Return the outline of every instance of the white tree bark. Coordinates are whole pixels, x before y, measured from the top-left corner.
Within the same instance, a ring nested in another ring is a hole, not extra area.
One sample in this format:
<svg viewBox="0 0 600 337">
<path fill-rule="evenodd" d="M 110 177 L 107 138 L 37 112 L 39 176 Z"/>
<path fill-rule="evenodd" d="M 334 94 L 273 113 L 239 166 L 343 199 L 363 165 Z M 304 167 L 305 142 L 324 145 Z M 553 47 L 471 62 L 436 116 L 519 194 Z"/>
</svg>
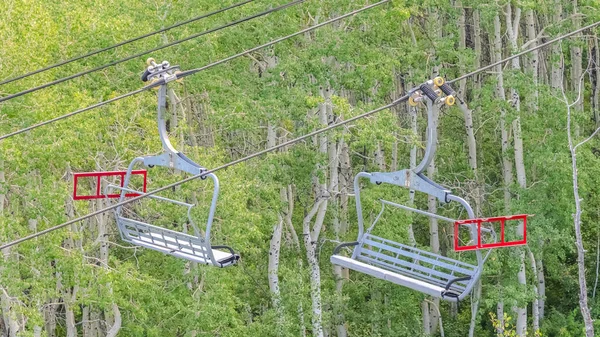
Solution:
<svg viewBox="0 0 600 337">
<path fill-rule="evenodd" d="M 285 208 L 283 212 L 284 216 L 284 222 L 287 228 L 291 235 L 294 247 L 298 253 L 297 256 L 297 260 L 299 275 L 299 280 L 300 288 L 302 289 L 303 282 L 302 273 L 300 273 L 304 270 L 303 261 L 301 254 L 301 248 L 299 239 L 292 222 L 292 216 L 294 208 L 294 203 L 293 186 L 289 184 L 281 194 L 284 195 L 288 206 L 286 211 Z M 304 316 L 304 311 L 302 301 L 299 301 L 298 306 L 298 318 L 300 325 L 300 334 L 302 337 L 306 337 L 306 328 Z"/>
<path fill-rule="evenodd" d="M 281 301 L 278 273 L 279 269 L 280 257 L 281 242 L 283 226 L 283 219 L 280 213 L 278 215 L 278 222 L 274 225 L 273 232 L 270 242 L 270 246 L 268 262 L 268 274 L 269 288 L 271 292 L 272 300 L 272 304 L 278 316 L 278 334 L 283 334 L 284 313 Z"/>
<path fill-rule="evenodd" d="M 563 67 L 561 45 L 557 43 L 552 45 L 551 60 L 551 79 L 550 84 L 553 89 L 559 89 L 562 87 L 563 79 Z M 554 11 L 553 22 L 560 22 L 562 18 L 562 0 L 554 0 Z"/>
<path fill-rule="evenodd" d="M 513 182 L 512 163 L 509 156 L 509 131 L 506 124 L 506 111 L 501 109 L 500 123 L 502 148 L 502 156 L 503 178 L 505 187 L 504 190 L 504 202 L 507 208 L 510 204 L 511 199 L 510 188 Z M 497 14 L 494 19 L 494 52 L 493 59 L 497 61 L 502 59 L 502 43 L 501 24 L 499 16 Z M 505 101 L 506 98 L 503 79 L 502 66 L 498 64 L 495 68 L 498 77 L 496 91 L 500 100 Z"/>
<path fill-rule="evenodd" d="M 537 111 L 538 95 L 538 89 L 537 89 L 539 73 L 539 50 L 535 50 L 531 52 L 530 59 L 527 69 L 531 74 L 533 78 L 534 91 L 533 96 L 533 101 L 529 105 L 533 111 Z M 535 14 L 533 9 L 529 9 L 526 14 L 527 38 L 530 43 L 529 48 L 533 48 L 537 46 L 537 36 L 535 26 Z"/>
<path fill-rule="evenodd" d="M 496 314 L 498 322 L 496 329 L 497 336 L 504 336 L 504 323 L 505 325 L 504 316 L 504 302 L 501 300 L 497 302 Z"/>
<path fill-rule="evenodd" d="M 571 120 L 572 108 L 577 102 L 569 104 L 563 87 L 562 92 L 567 111 L 567 131 L 568 141 L 572 163 L 572 172 L 573 190 L 575 206 L 575 213 L 573 217 L 576 240 L 575 243 L 577 250 L 577 257 L 579 284 L 579 301 L 580 309 L 584 321 L 586 337 L 590 337 L 594 336 L 594 328 L 590 310 L 588 304 L 588 292 L 586 280 L 585 257 L 585 249 L 583 243 L 581 228 L 582 224 L 581 216 L 583 211 L 581 203 L 582 201 L 579 194 L 577 158 L 577 148 L 587 142 L 600 131 L 598 128 L 589 138 L 575 145 L 573 140 Z M 579 96 L 578 100 L 581 99 L 582 83 L 581 79 L 578 79 L 579 87 Z"/>
<path fill-rule="evenodd" d="M 508 214 L 511 198 L 510 187 L 513 182 L 512 163 L 509 156 L 509 132 L 506 121 L 507 118 L 505 109 L 501 108 L 500 113 L 501 145 L 502 153 L 502 164 L 504 187 L 504 204 Z M 497 61 L 502 60 L 502 38 L 500 17 L 497 14 L 494 18 L 494 34 L 493 51 L 492 60 Z M 505 102 L 506 98 L 503 77 L 503 70 L 501 65 L 497 65 L 494 70 L 497 74 L 497 81 L 496 92 L 499 99 Z M 504 303 L 501 298 L 497 304 L 497 315 L 500 325 L 497 329 L 498 335 L 503 334 L 504 318 Z"/>
<path fill-rule="evenodd" d="M 538 300 L 539 312 L 540 320 L 543 320 L 545 316 L 545 286 L 544 267 L 542 259 L 540 255 L 536 260 L 536 267 L 538 275 Z"/>
<path fill-rule="evenodd" d="M 121 328 L 122 322 L 121 314 L 119 308 L 114 302 L 112 305 L 112 315 L 113 323 L 109 330 L 107 331 L 106 336 L 107 337 L 114 337 L 118 336 L 118 334 Z"/>
<path fill-rule="evenodd" d="M 520 119 L 520 99 L 518 90 L 515 88 L 511 88 L 511 104 L 517 114 L 516 118 L 513 122 L 514 150 L 516 174 L 518 183 L 521 188 L 526 188 L 526 174 L 524 162 L 524 153 Z M 518 6 L 515 10 L 514 19 L 512 12 L 512 5 L 508 2 L 505 13 L 508 37 L 511 47 L 513 53 L 518 51 L 518 41 L 521 9 Z M 527 306 L 523 307 L 518 307 L 515 309 L 516 315 L 516 332 L 518 336 L 525 337 L 527 326 Z M 525 251 L 520 252 L 520 270 L 517 276 L 518 282 L 523 285 L 526 285 L 525 268 Z M 514 58 L 511 62 L 513 70 L 521 70 L 519 58 Z"/>
<path fill-rule="evenodd" d="M 540 323 L 539 304 L 539 300 L 537 296 L 539 294 L 537 285 L 539 284 L 538 275 L 535 257 L 533 253 L 529 249 L 528 253 L 531 266 L 533 272 L 534 280 L 534 291 L 536 295 L 533 301 L 532 306 L 532 318 L 533 328 L 534 334 L 540 330 Z"/>
<path fill-rule="evenodd" d="M 321 286 L 320 271 L 317 254 L 317 242 L 321 227 L 323 223 L 328 203 L 327 199 L 319 199 L 313 206 L 311 210 L 304 219 L 303 224 L 303 239 L 310 271 L 312 311 L 312 318 L 313 336 L 318 337 L 324 337 L 322 322 Z M 311 233 L 310 225 L 316 214 L 315 224 Z M 318 228 L 320 230 L 314 231 Z"/>
</svg>

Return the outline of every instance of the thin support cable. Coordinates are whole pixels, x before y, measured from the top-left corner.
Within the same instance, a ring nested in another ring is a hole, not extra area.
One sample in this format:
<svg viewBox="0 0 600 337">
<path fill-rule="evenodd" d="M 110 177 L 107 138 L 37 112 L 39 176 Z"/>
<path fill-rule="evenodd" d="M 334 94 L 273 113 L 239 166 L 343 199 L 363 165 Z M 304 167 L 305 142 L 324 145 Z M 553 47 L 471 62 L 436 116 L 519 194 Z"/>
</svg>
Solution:
<svg viewBox="0 0 600 337">
<path fill-rule="evenodd" d="M 405 95 L 391 103 L 365 113 L 318 130 L 312 132 L 264 150 L 255 153 L 220 166 L 215 168 L 154 190 L 115 204 L 61 224 L 24 237 L 5 244 L 0 246 L 0 250 L 4 249 L 52 232 L 83 220 L 90 218 L 108 211 L 142 199 L 163 191 L 167 190 L 204 176 L 227 168 L 288 146 L 310 138 L 321 133 L 326 132 L 345 124 L 353 122 L 394 106 L 408 99 L 409 95 Z"/>
<path fill-rule="evenodd" d="M 239 7 L 254 1 L 255 0 L 246 0 L 218 10 L 197 16 L 188 20 L 180 22 L 162 29 L 155 31 L 123 41 L 111 46 L 103 48 L 66 60 L 59 62 L 55 64 L 32 71 L 28 73 L 11 78 L 3 80 L 0 83 L 2 85 L 26 78 L 36 74 L 74 62 L 118 47 L 155 35 L 199 20 Z"/>
<path fill-rule="evenodd" d="M 13 246 L 49 233 L 105 212 L 128 204 L 163 191 L 170 189 L 193 180 L 252 159 L 254 158 L 310 138 L 338 127 L 372 115 L 383 110 L 389 109 L 398 104 L 407 100 L 413 92 L 419 88 L 414 88 L 407 94 L 397 99 L 391 103 L 365 113 L 312 132 L 291 140 L 220 166 L 202 173 L 165 186 L 125 201 L 113 205 L 67 222 L 24 237 L 10 242 L 0 246 L 0 250 Z M 541 45 L 507 58 L 492 65 L 493 66 L 504 63 L 516 57 L 548 45 L 547 43 Z M 486 66 L 448 82 L 446 83 L 452 83 L 465 78 L 472 76 L 488 69 L 491 66 Z M 554 43 L 579 32 L 581 30 L 577 30 L 552 40 Z M 600 21 L 583 28 L 588 29 L 600 25 Z M 0 140 L 4 138 L 0 137 Z"/>
<path fill-rule="evenodd" d="M 240 24 L 247 21 L 270 14 L 307 1 L 308 0 L 296 0 L 281 6 L 277 7 L 228 23 L 224 25 L 189 36 L 183 39 L 171 42 L 152 49 L 147 50 L 118 60 L 113 61 L 103 65 L 90 69 L 62 78 L 13 94 L 0 98 L 0 103 L 43 89 L 92 73 L 130 60 L 141 56 L 167 48 L 217 31 Z"/>
<path fill-rule="evenodd" d="M 298 32 L 272 41 L 257 47 L 245 51 L 215 62 L 205 66 L 187 71 L 178 74 L 176 78 L 182 78 L 211 68 L 261 49 L 275 44 L 307 32 L 323 27 L 323 26 L 343 19 L 347 17 L 390 1 L 391 0 L 384 0 L 377 3 L 362 8 L 341 16 L 329 20 L 317 25 L 309 27 Z M 17 135 L 48 124 L 61 120 L 109 103 L 131 96 L 162 84 L 164 80 L 160 80 L 159 82 L 147 86 L 141 89 L 119 96 L 107 101 L 101 102 L 89 107 L 81 109 L 59 117 L 33 125 L 23 129 L 7 134 L 0 136 L 0 141 L 7 138 Z"/>
</svg>

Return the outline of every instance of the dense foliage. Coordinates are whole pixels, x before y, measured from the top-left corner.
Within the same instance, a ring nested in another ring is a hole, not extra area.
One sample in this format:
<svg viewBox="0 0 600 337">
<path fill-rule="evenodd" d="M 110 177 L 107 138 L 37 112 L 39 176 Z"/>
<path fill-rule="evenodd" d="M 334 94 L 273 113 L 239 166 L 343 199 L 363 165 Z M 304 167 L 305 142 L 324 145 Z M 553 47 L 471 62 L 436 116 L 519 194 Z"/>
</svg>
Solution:
<svg viewBox="0 0 600 337">
<path fill-rule="evenodd" d="M 408 105 L 402 104 L 328 133 L 326 141 L 340 159 L 333 164 L 318 137 L 218 172 L 222 184 L 212 240 L 234 247 L 243 256 L 238 266 L 224 269 L 193 265 L 177 258 L 121 243 L 111 212 L 4 250 L 0 260 L 0 336 L 193 336 L 317 336 L 311 253 L 319 266 L 323 335 L 330 336 L 415 336 L 442 333 L 439 326 L 424 328 L 423 316 L 435 309 L 422 294 L 353 272 L 338 290 L 339 279 L 328 259 L 337 243 L 356 238 L 356 214 L 353 205 L 351 178 L 361 170 L 389 170 L 409 167 L 412 147 L 422 156 L 426 109 L 419 108 L 418 133 L 411 130 Z M 347 119 L 390 102 L 415 84 L 439 74 L 449 79 L 494 61 L 494 51 L 505 57 L 599 19 L 597 1 L 478 1 L 404 0 L 382 5 L 364 13 L 186 78 L 183 83 L 170 84 L 181 101 L 169 126 L 174 145 L 209 169 L 326 126 L 318 117 L 323 108 L 336 119 Z M 572 134 L 576 143 L 588 138 L 600 124 L 598 101 L 598 44 L 596 31 L 588 31 L 539 52 L 539 62 L 533 67 L 531 54 L 520 58 L 520 68 L 508 65 L 468 80 L 461 93 L 473 114 L 477 170 L 470 167 L 464 112 L 457 107 L 442 107 L 434 179 L 478 206 L 480 216 L 529 213 L 528 246 L 494 251 L 486 264 L 473 334 L 477 336 L 512 335 L 517 307 L 527 308 L 527 335 L 584 336 L 573 217 L 576 210 L 573 194 L 572 158 L 567 137 L 567 112 L 562 89 L 570 103 L 578 98 L 579 76 L 583 76 L 582 99 L 572 110 Z M 8 242 L 108 205 L 109 201 L 72 201 L 72 172 L 122 170 L 137 156 L 158 153 L 161 147 L 156 130 L 156 91 L 149 91 L 0 142 L 0 243 Z M 167 0 L 151 2 L 107 0 L 86 1 L 4 0 L 0 17 L 0 79 L 9 78 L 234 3 L 230 1 Z M 310 1 L 146 56 L 180 65 L 183 70 L 193 69 L 366 5 L 364 0 Z M 4 134 L 142 87 L 143 57 L 0 104 L 0 134 Z M 285 2 L 254 1 L 248 5 L 1 87 L 4 96 L 214 27 Z M 597 294 L 600 205 L 597 199 L 600 176 L 599 142 L 595 138 L 576 149 L 587 286 L 592 318 L 599 317 Z M 377 227 L 378 235 L 406 243 L 411 223 L 418 247 L 431 245 L 430 220 L 389 211 Z M 132 208 L 142 219 L 182 231 L 186 225 L 183 210 L 144 200 Z M 193 214 L 201 224 L 205 219 L 213 186 L 196 180 L 161 195 L 199 203 Z M 472 319 L 469 300 L 456 307 L 440 303 L 444 336 L 467 336 Z M 306 216 L 322 198 L 321 183 L 330 195 L 322 228 L 318 226 L 312 254 L 304 245 Z M 366 219 L 376 216 L 379 198 L 408 202 L 408 190 L 365 185 Z M 503 158 L 514 164 L 518 137 L 522 137 L 527 182 L 507 184 L 503 172 Z M 270 242 L 278 226 L 283 231 L 278 273 L 280 295 L 274 293 L 268 278 Z M 184 178 L 181 173 L 149 168 L 150 190 Z M 452 226 L 439 223 L 439 251 L 452 257 Z M 438 212 L 449 217 L 465 217 L 455 207 L 439 205 Z M 501 50 L 494 50 L 494 20 L 501 22 Z M 538 332 L 532 309 L 545 299 Z M 533 39 L 527 33 L 526 13 L 533 15 Z M 418 194 L 414 204 L 426 210 L 428 199 Z M 509 132 L 508 151 L 502 151 L 502 130 Z M 331 184 L 332 170 L 350 179 Z M 512 47 L 508 31 L 520 31 Z M 525 284 L 516 278 L 520 270 L 525 271 Z M 521 20 L 507 26 L 507 7 L 511 20 Z M 522 133 L 514 136 L 518 119 Z M 521 103 L 515 107 L 514 91 Z"/>
</svg>

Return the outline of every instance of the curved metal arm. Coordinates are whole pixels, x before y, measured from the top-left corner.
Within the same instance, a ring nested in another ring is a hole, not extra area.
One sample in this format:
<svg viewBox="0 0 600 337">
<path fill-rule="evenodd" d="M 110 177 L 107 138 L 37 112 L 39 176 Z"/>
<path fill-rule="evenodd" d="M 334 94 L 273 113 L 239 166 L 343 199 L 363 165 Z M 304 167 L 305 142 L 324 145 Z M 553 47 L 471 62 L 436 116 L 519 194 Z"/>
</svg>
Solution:
<svg viewBox="0 0 600 337">
<path fill-rule="evenodd" d="M 362 208 L 360 196 L 360 178 L 371 178 L 371 174 L 366 172 L 360 172 L 355 176 L 354 183 L 355 198 L 356 202 L 356 206 L 358 225 L 358 236 L 357 241 L 360 241 L 364 233 L 364 221 L 362 212 Z"/>
<path fill-rule="evenodd" d="M 438 114 L 439 112 L 437 106 L 433 104 L 431 100 L 427 100 L 427 114 L 428 118 L 427 129 L 426 133 L 427 133 L 426 147 L 424 156 L 422 160 L 417 167 L 411 170 L 418 174 L 424 172 L 433 160 L 434 158 L 437 146 L 437 134 Z"/>
</svg>

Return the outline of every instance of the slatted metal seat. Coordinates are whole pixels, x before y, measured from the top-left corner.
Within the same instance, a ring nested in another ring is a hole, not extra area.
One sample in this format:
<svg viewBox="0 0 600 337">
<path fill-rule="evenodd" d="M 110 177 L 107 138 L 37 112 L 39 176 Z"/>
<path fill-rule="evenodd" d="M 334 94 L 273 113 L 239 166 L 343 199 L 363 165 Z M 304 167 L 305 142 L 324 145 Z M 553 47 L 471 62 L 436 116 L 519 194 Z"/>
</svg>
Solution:
<svg viewBox="0 0 600 337">
<path fill-rule="evenodd" d="M 222 268 L 236 263 L 239 257 L 233 250 L 225 251 L 213 248 L 206 249 L 205 243 L 197 237 L 183 233 L 155 226 L 130 219 L 119 217 L 118 219 L 119 229 L 123 240 L 130 243 L 198 263 L 207 265 L 212 264 L 213 258 Z M 226 246 L 218 246 L 226 249 Z"/>
<path fill-rule="evenodd" d="M 393 172 L 358 173 L 354 180 L 354 186 L 358 224 L 358 241 L 340 244 L 335 250 L 330 260 L 333 264 L 350 269 L 418 291 L 428 295 L 450 301 L 459 301 L 466 297 L 480 278 L 485 260 L 489 254 L 484 258 L 479 250 L 474 251 L 477 264 L 473 265 L 450 258 L 370 234 L 388 205 L 455 224 L 456 220 L 385 200 L 380 200 L 382 204 L 381 210 L 370 227 L 365 232 L 361 196 L 360 179 L 365 178 L 377 185 L 384 183 L 425 193 L 438 199 L 441 203 L 458 202 L 465 210 L 470 219 L 474 218 L 474 212 L 466 200 L 454 195 L 447 189 L 435 183 L 423 174 L 433 159 L 436 148 L 438 110 L 432 103 L 439 101 L 437 95 L 428 83 L 421 86 L 426 97 L 430 98 L 427 102 L 428 112 L 427 144 L 423 160 L 417 167 Z M 477 241 L 479 232 L 477 226 L 472 224 L 469 232 L 471 240 Z M 348 257 L 341 255 L 343 247 L 354 247 L 352 255 Z"/>
<path fill-rule="evenodd" d="M 164 228 L 124 216 L 123 206 L 115 208 L 115 216 L 121 237 L 126 242 L 198 263 L 222 267 L 234 265 L 241 258 L 230 247 L 223 245 L 211 245 L 211 229 L 214 218 L 219 191 L 219 179 L 212 173 L 205 173 L 207 169 L 196 163 L 182 153 L 176 150 L 169 141 L 165 117 L 167 105 L 167 79 L 172 78 L 174 72 L 178 70 L 178 66 L 171 67 L 167 61 L 158 64 L 152 59 L 148 59 L 149 67 L 143 77 L 145 81 L 162 78 L 166 81 L 158 88 L 158 130 L 163 149 L 163 153 L 153 156 L 137 157 L 129 165 L 121 186 L 109 186 L 108 188 L 120 190 L 119 203 L 128 195 L 140 195 L 145 194 L 128 188 L 134 167 L 139 162 L 145 166 L 151 168 L 156 166 L 179 170 L 193 175 L 201 180 L 210 179 L 213 184 L 213 192 L 205 228 L 200 232 L 191 215 L 191 211 L 196 205 L 155 195 L 149 195 L 146 197 L 153 199 L 185 207 L 187 208 L 187 218 L 194 235 Z M 105 195 L 111 195 L 107 191 Z"/>
<path fill-rule="evenodd" d="M 470 279 L 474 277 L 479 270 L 476 266 L 426 251 L 369 234 L 366 234 L 356 248 L 351 258 L 338 255 L 334 255 L 330 258 L 332 263 L 401 285 L 414 288 L 422 292 L 435 297 L 446 297 L 452 299 L 465 292 L 469 288 Z"/>
</svg>

